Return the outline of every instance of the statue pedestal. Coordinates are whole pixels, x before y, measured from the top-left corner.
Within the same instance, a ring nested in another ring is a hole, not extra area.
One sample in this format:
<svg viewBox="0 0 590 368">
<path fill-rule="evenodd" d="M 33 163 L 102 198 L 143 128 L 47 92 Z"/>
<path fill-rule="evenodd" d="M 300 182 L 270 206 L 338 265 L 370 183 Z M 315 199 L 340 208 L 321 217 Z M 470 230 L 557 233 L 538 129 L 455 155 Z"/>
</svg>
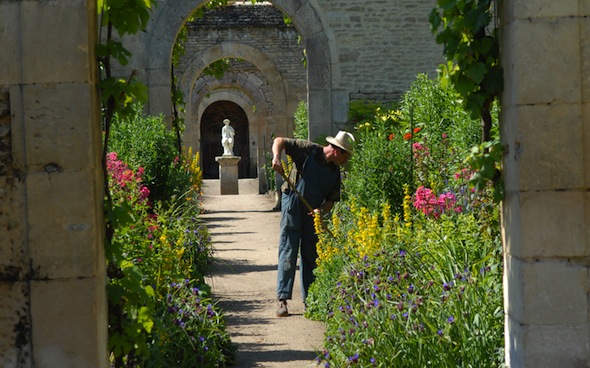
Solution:
<svg viewBox="0 0 590 368">
<path fill-rule="evenodd" d="M 238 163 L 242 157 L 234 156 L 223 156 L 217 156 L 215 159 L 218 163 L 220 167 L 219 173 L 220 181 L 220 195 L 235 194 L 239 194 L 238 183 Z"/>
</svg>

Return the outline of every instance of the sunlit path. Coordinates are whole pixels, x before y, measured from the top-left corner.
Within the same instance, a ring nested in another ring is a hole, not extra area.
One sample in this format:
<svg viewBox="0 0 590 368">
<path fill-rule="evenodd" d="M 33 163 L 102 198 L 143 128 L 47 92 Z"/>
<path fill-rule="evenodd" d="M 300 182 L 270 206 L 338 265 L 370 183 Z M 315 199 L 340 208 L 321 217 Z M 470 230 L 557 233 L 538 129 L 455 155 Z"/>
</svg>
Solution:
<svg viewBox="0 0 590 368">
<path fill-rule="evenodd" d="M 244 368 L 253 367 L 289 367 L 298 368 L 315 366 L 315 351 L 322 347 L 324 328 L 322 323 L 311 321 L 303 317 L 303 310 L 298 281 L 294 293 L 294 299 L 289 305 L 292 316 L 284 318 L 275 317 L 276 304 L 275 299 L 277 250 L 280 213 L 272 211 L 274 204 L 273 197 L 257 194 L 257 179 L 240 180 L 240 195 L 219 195 L 219 182 L 215 180 L 207 180 L 204 184 L 204 204 L 205 212 L 202 216 L 211 232 L 213 245 L 215 250 L 215 262 L 213 274 L 208 281 L 225 314 L 232 340 L 239 348 L 236 367 Z"/>
</svg>

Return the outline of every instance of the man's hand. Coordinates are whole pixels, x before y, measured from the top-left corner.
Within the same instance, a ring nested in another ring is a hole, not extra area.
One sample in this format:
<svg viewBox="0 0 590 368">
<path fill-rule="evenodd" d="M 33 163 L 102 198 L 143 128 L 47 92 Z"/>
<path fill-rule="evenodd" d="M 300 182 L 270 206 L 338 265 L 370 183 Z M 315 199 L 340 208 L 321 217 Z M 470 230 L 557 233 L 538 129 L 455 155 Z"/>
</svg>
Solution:
<svg viewBox="0 0 590 368">
<path fill-rule="evenodd" d="M 275 155 L 273 158 L 272 162 L 272 166 L 273 170 L 274 170 L 280 174 L 283 174 L 283 168 L 280 156 Z"/>
</svg>

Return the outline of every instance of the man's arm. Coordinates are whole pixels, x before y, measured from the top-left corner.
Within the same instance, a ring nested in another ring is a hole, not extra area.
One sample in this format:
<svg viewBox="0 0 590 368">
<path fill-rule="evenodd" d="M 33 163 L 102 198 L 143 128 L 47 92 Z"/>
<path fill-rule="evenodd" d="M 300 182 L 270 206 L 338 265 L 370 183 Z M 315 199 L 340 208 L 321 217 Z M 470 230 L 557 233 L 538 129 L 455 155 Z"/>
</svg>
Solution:
<svg viewBox="0 0 590 368">
<path fill-rule="evenodd" d="M 272 149 L 273 158 L 272 161 L 272 169 L 280 173 L 283 173 L 283 169 L 281 161 L 281 154 L 282 152 L 285 148 L 285 139 L 281 137 L 276 137 L 273 142 Z"/>
</svg>

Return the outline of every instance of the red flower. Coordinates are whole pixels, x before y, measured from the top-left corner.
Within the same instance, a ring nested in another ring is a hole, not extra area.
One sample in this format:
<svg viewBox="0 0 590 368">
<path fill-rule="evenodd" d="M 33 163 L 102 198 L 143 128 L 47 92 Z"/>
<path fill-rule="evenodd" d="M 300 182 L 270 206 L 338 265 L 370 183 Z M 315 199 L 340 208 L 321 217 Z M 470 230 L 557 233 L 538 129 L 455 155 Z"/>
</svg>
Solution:
<svg viewBox="0 0 590 368">
<path fill-rule="evenodd" d="M 414 131 L 412 132 L 417 133 L 421 131 L 421 128 L 419 127 L 417 127 L 412 130 Z"/>
<path fill-rule="evenodd" d="M 410 133 L 408 133 L 404 135 L 403 139 L 406 140 L 410 140 L 412 138 L 412 134 Z"/>
<path fill-rule="evenodd" d="M 393 140 L 394 136 L 394 134 L 392 133 L 388 136 L 388 140 Z"/>
</svg>

